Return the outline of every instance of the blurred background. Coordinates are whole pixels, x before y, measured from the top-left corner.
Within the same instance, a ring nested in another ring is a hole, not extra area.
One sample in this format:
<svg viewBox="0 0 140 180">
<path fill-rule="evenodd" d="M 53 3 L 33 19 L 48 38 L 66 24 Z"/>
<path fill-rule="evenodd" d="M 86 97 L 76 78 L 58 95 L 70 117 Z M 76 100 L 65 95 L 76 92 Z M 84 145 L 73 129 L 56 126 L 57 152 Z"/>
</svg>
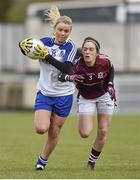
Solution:
<svg viewBox="0 0 140 180">
<path fill-rule="evenodd" d="M 34 0 L 0 0 L 0 110 L 33 110 L 36 90 L 36 85 L 39 75 L 39 65 L 37 61 L 31 60 L 24 56 L 22 54 L 19 49 L 18 44 L 21 39 L 28 37 L 40 38 L 47 35 L 52 36 L 52 30 L 49 24 L 44 19 L 43 13 L 45 9 L 49 9 L 53 4 L 58 6 L 62 15 L 67 15 L 71 17 L 73 21 L 73 28 L 71 37 L 78 47 L 80 46 L 86 36 L 92 36 L 100 42 L 101 48 L 101 53 L 107 54 L 110 58 L 115 68 L 115 84 L 117 96 L 117 105 L 115 112 L 117 114 L 140 114 L 140 32 L 140 0 L 83 0 L 75 0 L 71 1 L 67 0 L 60 1 Z M 75 113 L 76 102 L 73 103 L 72 113 Z"/>
</svg>

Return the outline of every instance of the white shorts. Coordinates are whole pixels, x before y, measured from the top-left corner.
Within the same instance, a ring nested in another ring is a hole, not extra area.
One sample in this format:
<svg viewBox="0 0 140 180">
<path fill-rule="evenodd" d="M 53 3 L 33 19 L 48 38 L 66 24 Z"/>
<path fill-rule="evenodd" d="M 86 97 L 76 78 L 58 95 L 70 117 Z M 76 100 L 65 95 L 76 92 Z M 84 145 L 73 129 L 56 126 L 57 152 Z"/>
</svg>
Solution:
<svg viewBox="0 0 140 180">
<path fill-rule="evenodd" d="M 91 114 L 91 115 L 95 114 L 95 112 L 102 114 L 110 114 L 112 115 L 114 108 L 114 101 L 112 101 L 108 92 L 103 95 L 97 98 L 91 99 L 86 99 L 81 96 L 79 97 L 78 104 L 78 114 Z"/>
</svg>

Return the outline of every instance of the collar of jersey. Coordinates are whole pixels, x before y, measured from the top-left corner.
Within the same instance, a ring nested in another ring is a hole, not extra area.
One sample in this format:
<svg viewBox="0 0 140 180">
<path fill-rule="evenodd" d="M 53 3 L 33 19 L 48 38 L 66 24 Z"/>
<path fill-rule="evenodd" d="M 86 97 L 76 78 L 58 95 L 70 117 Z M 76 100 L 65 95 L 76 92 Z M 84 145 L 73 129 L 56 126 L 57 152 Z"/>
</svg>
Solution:
<svg viewBox="0 0 140 180">
<path fill-rule="evenodd" d="M 55 36 L 54 38 L 53 36 L 52 41 L 54 44 L 59 46 L 64 45 L 68 42 L 69 39 L 67 39 L 62 43 L 61 44 L 57 43 L 54 42 Z"/>
</svg>

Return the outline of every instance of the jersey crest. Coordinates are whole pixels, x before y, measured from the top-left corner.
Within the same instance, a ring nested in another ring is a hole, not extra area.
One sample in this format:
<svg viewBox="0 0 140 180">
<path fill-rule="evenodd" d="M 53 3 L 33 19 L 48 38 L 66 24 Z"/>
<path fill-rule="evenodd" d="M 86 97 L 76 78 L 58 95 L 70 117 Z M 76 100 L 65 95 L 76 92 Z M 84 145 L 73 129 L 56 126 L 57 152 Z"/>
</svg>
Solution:
<svg viewBox="0 0 140 180">
<path fill-rule="evenodd" d="M 104 76 L 103 77 L 104 73 L 103 72 L 99 72 L 98 75 L 98 79 L 102 79 Z"/>
</svg>

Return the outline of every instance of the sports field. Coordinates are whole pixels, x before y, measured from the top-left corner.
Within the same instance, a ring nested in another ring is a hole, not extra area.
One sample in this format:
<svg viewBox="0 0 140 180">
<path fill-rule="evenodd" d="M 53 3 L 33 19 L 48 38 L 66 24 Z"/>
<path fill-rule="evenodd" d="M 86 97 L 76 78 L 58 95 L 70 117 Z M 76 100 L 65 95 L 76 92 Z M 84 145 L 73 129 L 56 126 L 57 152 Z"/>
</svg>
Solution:
<svg viewBox="0 0 140 180">
<path fill-rule="evenodd" d="M 46 179 L 115 179 L 140 179 L 140 116 L 136 115 L 122 116 L 115 115 L 111 124 L 106 145 L 97 163 L 96 170 L 91 172 L 86 169 L 86 165 L 89 152 L 90 152 L 92 140 L 95 136 L 95 132 L 92 133 L 88 139 L 82 139 L 78 134 L 76 127 L 76 117 L 72 116 L 68 118 L 62 130 L 59 143 L 49 160 L 48 166 L 45 171 L 39 172 L 34 171 L 34 165 L 39 154 L 40 154 L 46 135 L 39 136 L 35 133 L 33 125 L 33 120 L 34 116 L 32 112 L 9 112 L 1 112 L 0 115 L 0 179 Z M 96 122 L 95 125 L 96 128 Z"/>
</svg>

